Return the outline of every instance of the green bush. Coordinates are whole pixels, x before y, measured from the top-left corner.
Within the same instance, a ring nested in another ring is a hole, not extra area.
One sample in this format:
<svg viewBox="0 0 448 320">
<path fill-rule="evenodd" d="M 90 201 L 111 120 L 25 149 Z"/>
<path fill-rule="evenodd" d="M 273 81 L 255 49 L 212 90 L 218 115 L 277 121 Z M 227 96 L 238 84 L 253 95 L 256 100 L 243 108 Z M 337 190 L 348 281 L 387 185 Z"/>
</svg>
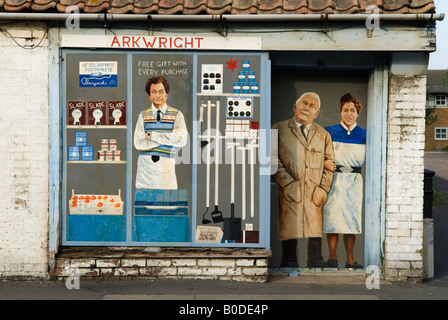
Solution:
<svg viewBox="0 0 448 320">
<path fill-rule="evenodd" d="M 433 203 L 432 203 L 434 207 L 448 203 L 448 195 L 446 191 L 442 190 L 443 191 L 434 191 L 433 194 Z"/>
</svg>

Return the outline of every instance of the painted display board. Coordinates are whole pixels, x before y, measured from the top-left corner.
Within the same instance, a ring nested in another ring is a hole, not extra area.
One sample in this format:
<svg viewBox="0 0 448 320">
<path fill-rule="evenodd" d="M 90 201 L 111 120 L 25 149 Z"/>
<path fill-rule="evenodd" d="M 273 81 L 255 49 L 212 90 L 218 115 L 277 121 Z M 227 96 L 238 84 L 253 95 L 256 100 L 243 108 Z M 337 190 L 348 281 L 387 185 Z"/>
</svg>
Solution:
<svg viewBox="0 0 448 320">
<path fill-rule="evenodd" d="M 105 242 L 122 242 L 126 240 L 126 193 L 127 187 L 126 178 L 127 150 L 128 146 L 126 113 L 127 109 L 127 86 L 128 78 L 126 57 L 120 54 L 110 54 L 97 57 L 91 54 L 70 54 L 66 56 L 65 65 L 64 137 L 64 178 L 65 186 L 64 201 L 66 205 L 65 220 L 65 240 L 70 241 Z"/>
<path fill-rule="evenodd" d="M 269 113 L 263 94 L 266 76 L 266 55 L 257 53 L 159 52 L 129 51 L 97 52 L 85 50 L 64 50 L 62 72 L 64 95 L 62 103 L 64 128 L 63 133 L 63 199 L 66 204 L 63 216 L 63 245 L 131 245 L 226 246 L 243 246 L 266 247 L 268 242 L 265 201 L 269 198 L 269 175 L 261 178 L 259 153 L 269 154 L 269 143 L 260 143 L 260 131 L 270 128 Z"/>
<path fill-rule="evenodd" d="M 196 240 L 203 242 L 224 242 L 259 243 L 260 220 L 259 205 L 260 184 L 257 160 L 258 156 L 260 117 L 261 112 L 260 99 L 261 56 L 236 54 L 234 55 L 201 55 L 198 59 L 197 95 L 196 100 L 199 128 L 199 133 L 196 137 L 202 161 L 198 166 L 198 172 L 205 173 L 198 176 L 197 195 L 198 193 L 197 227 Z"/>
</svg>

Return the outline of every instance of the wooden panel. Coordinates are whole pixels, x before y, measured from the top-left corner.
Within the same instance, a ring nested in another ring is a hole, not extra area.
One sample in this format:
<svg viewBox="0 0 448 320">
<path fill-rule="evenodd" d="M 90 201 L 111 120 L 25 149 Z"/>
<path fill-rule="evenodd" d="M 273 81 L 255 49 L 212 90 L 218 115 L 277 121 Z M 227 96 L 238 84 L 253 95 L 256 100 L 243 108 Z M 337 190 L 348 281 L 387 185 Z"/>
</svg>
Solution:
<svg viewBox="0 0 448 320">
<path fill-rule="evenodd" d="M 374 71 L 371 74 L 369 81 L 367 127 L 366 173 L 365 208 L 365 214 L 364 257 L 364 266 L 374 265 L 380 267 L 381 265 L 381 258 L 384 254 L 382 251 L 382 244 L 384 240 L 385 220 L 384 222 L 385 200 L 385 178 L 386 156 L 386 140 L 387 102 L 388 74 L 387 67 L 381 61 L 377 61 Z"/>
</svg>

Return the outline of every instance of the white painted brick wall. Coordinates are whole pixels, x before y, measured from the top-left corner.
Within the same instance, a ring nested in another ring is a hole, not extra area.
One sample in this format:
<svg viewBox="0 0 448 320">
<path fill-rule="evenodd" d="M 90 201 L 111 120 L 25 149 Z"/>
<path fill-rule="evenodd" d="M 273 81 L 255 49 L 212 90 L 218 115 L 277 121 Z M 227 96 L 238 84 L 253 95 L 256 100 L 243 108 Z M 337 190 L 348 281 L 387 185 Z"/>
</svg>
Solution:
<svg viewBox="0 0 448 320">
<path fill-rule="evenodd" d="M 3 31 L 0 35 L 0 103 L 0 219 L 0 278 L 38 278 L 47 276 L 48 260 L 48 126 L 48 42 L 46 38 L 39 48 L 31 50 L 22 49 Z M 26 23 L 15 23 L 14 26 L 3 25 L 20 45 L 28 47 L 38 43 L 44 34 L 45 25 L 29 28 Z"/>
<path fill-rule="evenodd" d="M 425 123 L 426 77 L 422 76 L 413 77 L 391 76 L 389 94 L 388 127 L 387 158 L 387 179 L 385 253 L 385 279 L 403 281 L 418 280 L 422 277 L 423 241 L 423 194 Z"/>
<path fill-rule="evenodd" d="M 200 258 L 147 258 L 143 257 L 123 258 L 72 258 L 62 257 L 57 258 L 55 272 L 53 276 L 65 278 L 70 275 L 70 268 L 78 268 L 81 276 L 88 278 L 109 278 L 114 276 L 124 278 L 131 278 L 140 277 L 152 279 L 168 278 L 173 279 L 208 279 L 259 282 L 263 282 L 267 281 L 268 269 L 266 252 L 263 252 L 261 257 L 245 258 Z"/>
</svg>

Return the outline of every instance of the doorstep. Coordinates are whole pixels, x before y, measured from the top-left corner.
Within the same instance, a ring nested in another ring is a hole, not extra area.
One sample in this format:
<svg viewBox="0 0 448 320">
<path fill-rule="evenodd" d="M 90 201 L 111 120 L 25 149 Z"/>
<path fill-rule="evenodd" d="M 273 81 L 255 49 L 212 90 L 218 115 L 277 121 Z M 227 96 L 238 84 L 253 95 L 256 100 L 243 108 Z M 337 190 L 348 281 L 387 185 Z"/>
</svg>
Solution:
<svg viewBox="0 0 448 320">
<path fill-rule="evenodd" d="M 268 268 L 269 274 L 275 276 L 287 276 L 292 277 L 308 275 L 325 276 L 364 276 L 365 272 L 361 269 L 345 268 L 328 268 L 323 268 Z"/>
</svg>

